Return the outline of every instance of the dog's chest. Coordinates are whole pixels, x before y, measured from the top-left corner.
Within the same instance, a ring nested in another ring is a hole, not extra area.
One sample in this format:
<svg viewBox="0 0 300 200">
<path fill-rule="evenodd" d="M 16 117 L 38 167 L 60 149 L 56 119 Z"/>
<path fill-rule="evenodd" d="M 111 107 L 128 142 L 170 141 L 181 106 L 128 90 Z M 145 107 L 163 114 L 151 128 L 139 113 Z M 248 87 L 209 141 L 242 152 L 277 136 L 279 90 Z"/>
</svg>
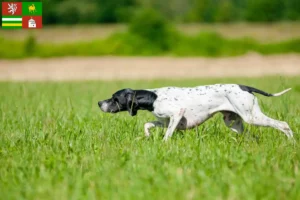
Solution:
<svg viewBox="0 0 300 200">
<path fill-rule="evenodd" d="M 185 107 L 185 112 L 180 122 L 179 123 L 177 128 L 183 130 L 188 128 L 192 128 L 202 123 L 208 118 L 210 117 L 209 111 L 207 106 L 203 105 L 204 106 L 199 105 L 198 107 L 188 106 Z M 156 109 L 152 112 L 156 117 L 159 121 L 167 121 L 169 120 L 171 116 L 178 115 L 180 112 L 180 108 L 179 110 L 177 106 L 171 107 L 173 106 L 167 107 L 160 107 Z"/>
</svg>

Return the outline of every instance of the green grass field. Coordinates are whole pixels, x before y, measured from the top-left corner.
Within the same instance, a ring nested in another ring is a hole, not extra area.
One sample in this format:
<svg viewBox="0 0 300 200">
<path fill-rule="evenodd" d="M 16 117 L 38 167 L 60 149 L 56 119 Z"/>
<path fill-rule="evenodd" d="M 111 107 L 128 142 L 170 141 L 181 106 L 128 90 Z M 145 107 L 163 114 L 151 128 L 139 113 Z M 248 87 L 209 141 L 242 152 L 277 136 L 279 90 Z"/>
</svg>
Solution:
<svg viewBox="0 0 300 200">
<path fill-rule="evenodd" d="M 195 36 L 178 35 L 171 39 L 162 40 L 163 42 L 157 42 L 146 40 L 145 38 L 126 33 L 115 33 L 108 38 L 89 41 L 60 44 L 47 43 L 39 44 L 33 36 L 24 41 L 14 41 L 6 39 L 0 37 L 0 58 L 7 59 L 20 59 L 36 57 L 43 58 L 73 56 L 135 56 L 166 56 L 187 57 L 192 56 L 215 57 L 223 57 L 244 55 L 249 52 L 256 52 L 265 55 L 292 53 L 300 53 L 300 38 L 271 43 L 260 43 L 251 38 L 233 39 L 227 39 L 218 34 L 211 32 L 205 33 L 203 32 Z"/>
<path fill-rule="evenodd" d="M 173 80 L 95 82 L 80 82 L 0 83 L 0 95 L 1 99 L 0 110 L 0 183 L 1 199 L 152 199 L 300 199 L 300 176 L 299 172 L 300 152 L 299 144 L 300 110 L 299 104 L 300 92 L 300 77 L 288 78 L 268 77 L 270 78 L 241 79 Z M 167 86 L 193 86 L 214 83 L 239 83 L 253 86 L 272 93 L 288 87 L 294 88 L 290 92 L 280 97 L 269 98 L 257 95 L 262 109 L 269 117 L 287 121 L 294 132 L 297 143 L 291 142 L 280 132 L 271 128 L 260 128 L 246 125 L 247 134 L 237 135 L 226 128 L 219 114 L 197 128 L 182 132 L 175 132 L 171 140 L 166 143 L 162 141 L 164 130 L 155 128 L 149 140 L 143 137 L 143 123 L 154 119 L 150 112 L 140 111 L 136 117 L 130 117 L 128 113 L 112 114 L 101 113 L 97 105 L 98 100 L 107 98 L 118 89 L 129 87 L 135 89 Z"/>
<path fill-rule="evenodd" d="M 150 38 L 151 34 L 147 37 L 131 33 L 125 24 L 114 25 L 62 26 L 49 26 L 39 30 L 0 30 L 0 58 L 5 59 L 20 59 L 36 57 L 42 58 L 72 56 L 168 56 L 187 57 L 191 56 L 218 57 L 236 56 L 243 55 L 249 52 L 255 52 L 264 55 L 292 53 L 300 53 L 300 22 L 281 22 L 283 23 L 266 24 L 244 23 L 222 24 L 184 24 L 171 26 L 175 29 L 166 35 L 158 33 L 159 37 Z M 148 30 L 157 29 L 150 26 Z M 142 26 L 141 30 L 146 29 Z"/>
<path fill-rule="evenodd" d="M 202 32 L 215 32 L 226 38 L 233 39 L 252 38 L 260 42 L 270 43 L 294 39 L 299 37 L 300 33 L 300 22 L 277 22 L 275 23 L 209 23 L 179 24 L 175 25 L 177 30 L 186 35 L 196 35 Z M 0 29 L 0 35 L 5 38 L 9 38 L 11 40 L 26 40 L 31 34 L 35 37 L 38 43 L 72 43 L 80 41 L 88 41 L 106 38 L 117 32 L 126 32 L 127 28 L 127 24 L 97 24 L 95 25 L 80 25 L 64 26 L 62 25 L 46 26 L 42 29 L 32 30 L 8 30 Z"/>
</svg>

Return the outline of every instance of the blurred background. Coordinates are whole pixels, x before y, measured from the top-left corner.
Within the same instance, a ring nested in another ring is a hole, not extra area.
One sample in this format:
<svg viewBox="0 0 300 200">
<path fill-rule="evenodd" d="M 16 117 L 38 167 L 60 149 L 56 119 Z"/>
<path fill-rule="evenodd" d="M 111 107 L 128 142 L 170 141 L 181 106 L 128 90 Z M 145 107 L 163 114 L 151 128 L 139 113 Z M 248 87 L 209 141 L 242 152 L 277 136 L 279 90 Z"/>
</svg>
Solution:
<svg viewBox="0 0 300 200">
<path fill-rule="evenodd" d="M 274 22 L 284 20 L 300 20 L 300 6 L 298 0 L 171 0 L 169 1 L 151 0 L 83 0 L 79 1 L 75 0 L 44 0 L 44 24 L 74 24 L 83 23 L 87 24 L 104 23 L 126 23 L 130 21 L 133 13 L 139 9 L 152 8 L 169 20 L 178 23 L 195 23 L 204 22 L 208 23 L 221 22 L 234 22 L 239 21 L 262 22 Z"/>
<path fill-rule="evenodd" d="M 43 29 L 35 30 L 0 30 L 0 78 L 7 80 L 20 79 L 33 76 L 37 79 L 83 79 L 142 78 L 147 75 L 151 78 L 217 76 L 225 76 L 228 72 L 230 76 L 278 74 L 294 75 L 299 72 L 300 32 L 300 5 L 299 0 L 172 0 L 166 1 L 154 0 L 43 0 Z M 237 67 L 242 68 L 241 72 L 237 72 Z M 49 67 L 41 69 L 41 64 Z"/>
</svg>

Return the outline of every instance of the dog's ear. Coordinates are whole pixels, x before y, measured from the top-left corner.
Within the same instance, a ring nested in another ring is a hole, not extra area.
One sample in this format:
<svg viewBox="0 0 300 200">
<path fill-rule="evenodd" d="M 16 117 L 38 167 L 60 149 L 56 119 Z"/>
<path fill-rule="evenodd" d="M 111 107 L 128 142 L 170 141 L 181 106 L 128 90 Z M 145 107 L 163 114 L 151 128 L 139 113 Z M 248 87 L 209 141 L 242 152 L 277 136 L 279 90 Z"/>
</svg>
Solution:
<svg viewBox="0 0 300 200">
<path fill-rule="evenodd" d="M 131 116 L 135 116 L 137 114 L 138 108 L 138 103 L 135 95 L 136 95 L 134 91 L 132 90 L 126 94 L 127 104 L 127 109 L 129 113 Z"/>
</svg>

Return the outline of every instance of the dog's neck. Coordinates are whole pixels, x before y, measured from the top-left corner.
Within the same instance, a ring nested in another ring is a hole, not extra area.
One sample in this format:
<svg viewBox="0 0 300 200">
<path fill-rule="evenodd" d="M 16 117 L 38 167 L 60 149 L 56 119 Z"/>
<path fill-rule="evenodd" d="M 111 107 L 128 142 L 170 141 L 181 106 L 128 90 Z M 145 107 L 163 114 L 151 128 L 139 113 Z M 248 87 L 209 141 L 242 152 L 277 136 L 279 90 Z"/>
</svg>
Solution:
<svg viewBox="0 0 300 200">
<path fill-rule="evenodd" d="M 153 92 L 145 90 L 135 90 L 136 99 L 138 103 L 138 109 L 140 110 L 144 110 L 153 111 L 154 109 L 153 105 L 157 97 L 157 95 Z"/>
</svg>

